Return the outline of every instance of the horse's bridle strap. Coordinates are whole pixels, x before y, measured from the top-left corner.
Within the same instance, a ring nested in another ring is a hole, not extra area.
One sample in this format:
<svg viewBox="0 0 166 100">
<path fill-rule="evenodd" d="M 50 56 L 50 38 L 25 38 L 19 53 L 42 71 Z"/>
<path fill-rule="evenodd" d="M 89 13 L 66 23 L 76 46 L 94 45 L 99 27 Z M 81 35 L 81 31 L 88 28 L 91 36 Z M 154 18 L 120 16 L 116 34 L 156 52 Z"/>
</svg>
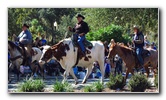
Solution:
<svg viewBox="0 0 166 100">
<path fill-rule="evenodd" d="M 11 61 L 14 61 L 18 59 L 18 58 L 22 58 L 22 56 L 20 55 L 13 58 L 10 58 Z"/>
</svg>

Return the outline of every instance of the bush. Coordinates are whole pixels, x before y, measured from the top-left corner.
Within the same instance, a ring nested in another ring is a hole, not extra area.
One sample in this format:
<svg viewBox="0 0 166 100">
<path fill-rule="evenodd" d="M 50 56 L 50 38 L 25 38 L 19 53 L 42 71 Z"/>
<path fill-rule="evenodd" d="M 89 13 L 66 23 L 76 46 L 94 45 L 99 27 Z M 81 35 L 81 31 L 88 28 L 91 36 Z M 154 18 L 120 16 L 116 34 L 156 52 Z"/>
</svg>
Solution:
<svg viewBox="0 0 166 100">
<path fill-rule="evenodd" d="M 157 88 L 158 88 L 158 75 L 156 75 L 155 78 L 154 83 Z"/>
<path fill-rule="evenodd" d="M 115 77 L 112 73 L 110 76 L 110 81 L 106 84 L 108 88 L 113 89 L 119 89 L 117 88 L 121 89 L 125 86 L 124 77 L 123 78 L 122 74 L 116 75 Z"/>
<path fill-rule="evenodd" d="M 86 92 L 95 92 L 93 88 L 90 86 L 85 86 L 83 91 Z"/>
<path fill-rule="evenodd" d="M 99 82 L 96 82 L 89 86 L 85 86 L 84 88 L 84 92 L 102 92 L 103 88 L 104 90 L 104 85 L 98 81 Z"/>
<path fill-rule="evenodd" d="M 128 86 L 130 90 L 130 91 L 135 92 L 144 92 L 145 90 L 146 89 L 150 87 L 150 83 L 146 77 L 145 75 L 141 74 L 142 75 L 138 74 L 134 74 L 136 75 L 132 76 L 128 84 Z"/>
<path fill-rule="evenodd" d="M 52 91 L 57 92 L 73 92 L 74 91 L 72 86 L 71 85 L 71 84 L 67 83 L 69 82 L 66 82 L 62 84 L 62 82 L 56 81 L 53 88 L 55 89 Z"/>
<path fill-rule="evenodd" d="M 93 84 L 95 92 L 102 92 L 103 88 L 104 90 L 104 85 L 102 83 L 98 81 L 99 82 L 96 82 Z"/>
<path fill-rule="evenodd" d="M 43 92 L 44 90 L 45 85 L 43 81 L 38 79 L 36 80 L 28 80 L 26 81 L 22 84 L 20 84 L 19 89 L 18 91 L 21 92 Z"/>
<path fill-rule="evenodd" d="M 111 42 L 109 41 L 112 39 L 116 40 L 114 41 L 122 42 L 126 43 L 131 40 L 130 36 L 127 34 L 123 34 L 123 28 L 121 26 L 112 24 L 108 26 L 100 29 L 94 32 L 89 32 L 86 36 L 87 40 L 91 40 L 89 41 L 96 40 L 100 40 L 104 42 L 105 41 Z"/>
</svg>

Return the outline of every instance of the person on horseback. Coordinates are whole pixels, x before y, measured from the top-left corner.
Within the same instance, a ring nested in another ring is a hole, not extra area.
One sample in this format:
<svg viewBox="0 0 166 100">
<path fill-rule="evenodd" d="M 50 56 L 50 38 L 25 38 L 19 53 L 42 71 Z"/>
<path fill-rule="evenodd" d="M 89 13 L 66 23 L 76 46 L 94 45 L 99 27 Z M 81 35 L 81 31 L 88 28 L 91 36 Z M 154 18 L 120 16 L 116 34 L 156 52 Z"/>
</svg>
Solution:
<svg viewBox="0 0 166 100">
<path fill-rule="evenodd" d="M 134 34 L 135 34 L 132 42 L 133 42 L 135 49 L 138 60 L 140 64 L 140 69 L 142 70 L 145 68 L 143 66 L 144 62 L 142 56 L 143 49 L 144 45 L 144 37 L 143 33 L 139 30 L 138 26 L 134 25 L 133 30 L 134 28 Z"/>
<path fill-rule="evenodd" d="M 85 18 L 83 15 L 79 14 L 76 16 L 78 23 L 76 23 L 76 26 L 74 28 L 68 27 L 69 29 L 69 31 L 74 32 L 75 32 L 74 37 L 77 37 L 78 38 L 77 42 L 79 45 L 83 53 L 83 55 L 87 54 L 84 52 L 86 51 L 85 47 L 83 43 L 86 39 L 85 36 L 89 31 L 89 27 L 87 23 L 84 21 L 83 21 Z"/>
<path fill-rule="evenodd" d="M 25 59 L 28 59 L 28 65 L 29 67 L 32 60 L 31 54 L 32 44 L 32 35 L 28 29 L 29 29 L 29 26 L 27 24 L 23 24 L 22 29 L 22 31 L 17 38 L 20 45 L 23 49 L 24 53 Z M 26 53 L 27 51 L 27 55 Z"/>
</svg>

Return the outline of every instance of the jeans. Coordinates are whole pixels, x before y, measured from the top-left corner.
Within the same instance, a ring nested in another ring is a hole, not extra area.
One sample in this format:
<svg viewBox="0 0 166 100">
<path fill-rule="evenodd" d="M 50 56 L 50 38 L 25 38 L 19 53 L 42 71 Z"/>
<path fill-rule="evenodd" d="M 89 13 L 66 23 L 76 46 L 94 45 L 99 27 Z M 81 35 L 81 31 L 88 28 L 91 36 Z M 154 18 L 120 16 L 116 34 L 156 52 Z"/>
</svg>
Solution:
<svg viewBox="0 0 166 100">
<path fill-rule="evenodd" d="M 144 63 L 143 61 L 142 54 L 143 48 L 136 48 L 136 52 L 137 56 L 138 59 L 140 64 L 141 64 L 142 67 Z"/>
<path fill-rule="evenodd" d="M 85 52 L 85 48 L 83 42 L 85 40 L 85 36 L 79 36 L 78 34 L 74 34 L 78 37 L 78 40 L 77 41 L 82 51 Z"/>
</svg>

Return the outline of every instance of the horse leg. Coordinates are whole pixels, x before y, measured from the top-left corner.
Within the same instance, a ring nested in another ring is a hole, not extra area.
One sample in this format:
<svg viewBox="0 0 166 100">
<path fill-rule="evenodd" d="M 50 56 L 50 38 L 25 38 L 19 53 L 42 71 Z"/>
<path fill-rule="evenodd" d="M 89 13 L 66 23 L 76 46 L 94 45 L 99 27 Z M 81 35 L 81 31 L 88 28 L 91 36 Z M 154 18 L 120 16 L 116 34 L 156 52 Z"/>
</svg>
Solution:
<svg viewBox="0 0 166 100">
<path fill-rule="evenodd" d="M 75 85 L 78 84 L 78 80 L 73 71 L 73 68 L 72 70 L 71 68 L 70 73 L 75 80 Z"/>
<path fill-rule="evenodd" d="M 125 83 L 127 78 L 128 78 L 129 70 L 130 69 L 126 68 L 126 75 L 124 81 Z"/>
<path fill-rule="evenodd" d="M 146 75 L 148 79 L 149 75 L 149 68 L 148 67 L 150 66 L 146 65 L 144 67 L 147 75 Z"/>
<path fill-rule="evenodd" d="M 82 82 L 82 84 L 86 83 L 87 79 L 91 73 L 92 71 L 92 65 L 89 65 L 87 68 L 87 72 L 85 77 L 84 78 Z"/>
<path fill-rule="evenodd" d="M 64 73 L 64 78 L 62 82 L 63 83 L 65 83 L 67 80 L 68 75 L 69 77 L 69 73 L 72 67 L 68 68 L 70 67 L 68 66 L 67 65 L 66 70 Z"/>
<path fill-rule="evenodd" d="M 98 60 L 98 62 L 100 67 L 101 75 L 102 73 L 101 80 L 101 84 L 103 82 L 105 73 L 104 61 L 102 57 L 99 62 Z"/>
</svg>

